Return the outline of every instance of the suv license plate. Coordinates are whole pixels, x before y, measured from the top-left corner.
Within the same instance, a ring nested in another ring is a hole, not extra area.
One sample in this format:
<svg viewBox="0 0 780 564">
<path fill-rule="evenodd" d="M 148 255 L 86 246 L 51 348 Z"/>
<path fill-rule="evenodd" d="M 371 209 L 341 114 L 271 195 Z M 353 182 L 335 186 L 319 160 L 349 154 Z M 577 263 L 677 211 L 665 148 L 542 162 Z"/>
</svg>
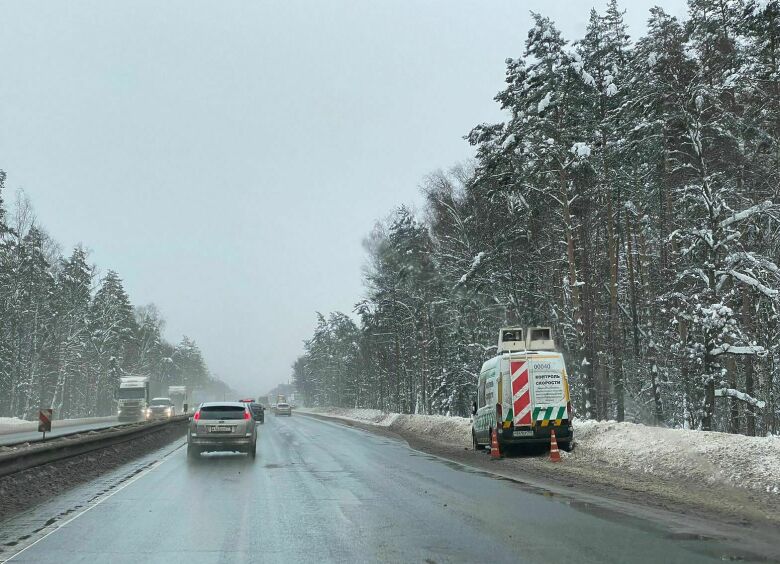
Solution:
<svg viewBox="0 0 780 564">
<path fill-rule="evenodd" d="M 232 427 L 230 426 L 210 426 L 209 428 L 209 432 L 214 433 L 228 433 L 232 432 Z"/>
<path fill-rule="evenodd" d="M 529 437 L 534 435 L 533 430 L 514 430 L 513 435 L 515 437 Z"/>
</svg>

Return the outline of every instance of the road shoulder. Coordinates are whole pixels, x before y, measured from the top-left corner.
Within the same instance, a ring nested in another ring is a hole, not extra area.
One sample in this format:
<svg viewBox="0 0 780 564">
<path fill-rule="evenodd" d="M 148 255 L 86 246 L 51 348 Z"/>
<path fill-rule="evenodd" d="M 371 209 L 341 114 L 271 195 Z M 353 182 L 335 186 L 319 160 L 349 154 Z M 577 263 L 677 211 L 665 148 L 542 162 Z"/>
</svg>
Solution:
<svg viewBox="0 0 780 564">
<path fill-rule="evenodd" d="M 413 449 L 490 473 L 498 477 L 514 480 L 535 488 L 546 488 L 563 495 L 570 494 L 578 496 L 589 495 L 623 504 L 677 514 L 683 521 L 695 519 L 717 525 L 750 529 L 763 532 L 770 538 L 780 534 L 780 505 L 775 496 L 763 496 L 749 490 L 685 482 L 677 482 L 655 476 L 649 472 L 640 474 L 633 472 L 619 473 L 607 466 L 600 467 L 590 464 L 567 465 L 565 460 L 558 464 L 550 463 L 546 452 L 511 456 L 492 461 L 487 454 L 457 445 L 433 441 L 402 429 L 393 429 L 352 420 L 311 413 L 300 414 L 405 441 Z"/>
</svg>

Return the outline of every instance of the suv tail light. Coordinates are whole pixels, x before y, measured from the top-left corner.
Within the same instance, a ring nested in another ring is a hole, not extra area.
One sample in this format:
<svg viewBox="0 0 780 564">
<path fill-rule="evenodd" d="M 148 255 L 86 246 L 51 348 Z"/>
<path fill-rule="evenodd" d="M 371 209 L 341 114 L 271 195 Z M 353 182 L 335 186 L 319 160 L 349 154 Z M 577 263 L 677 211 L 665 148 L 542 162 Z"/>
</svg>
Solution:
<svg viewBox="0 0 780 564">
<path fill-rule="evenodd" d="M 251 417 L 250 413 L 247 411 L 245 411 L 243 417 L 244 420 L 249 420 Z"/>
<path fill-rule="evenodd" d="M 198 412 L 197 410 L 193 416 L 193 418 L 195 421 L 199 421 L 201 414 L 199 409 Z"/>
</svg>

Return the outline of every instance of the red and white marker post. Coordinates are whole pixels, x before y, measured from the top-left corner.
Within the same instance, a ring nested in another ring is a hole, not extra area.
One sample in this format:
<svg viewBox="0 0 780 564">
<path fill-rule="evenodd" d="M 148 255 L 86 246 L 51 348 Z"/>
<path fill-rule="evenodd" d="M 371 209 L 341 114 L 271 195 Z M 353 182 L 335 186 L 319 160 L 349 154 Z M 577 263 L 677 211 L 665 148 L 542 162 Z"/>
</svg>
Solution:
<svg viewBox="0 0 780 564">
<path fill-rule="evenodd" d="M 53 414 L 53 409 L 49 408 L 39 410 L 39 420 L 38 431 L 43 433 L 43 438 L 45 441 L 45 436 L 46 432 L 51 432 L 51 425 Z"/>
</svg>

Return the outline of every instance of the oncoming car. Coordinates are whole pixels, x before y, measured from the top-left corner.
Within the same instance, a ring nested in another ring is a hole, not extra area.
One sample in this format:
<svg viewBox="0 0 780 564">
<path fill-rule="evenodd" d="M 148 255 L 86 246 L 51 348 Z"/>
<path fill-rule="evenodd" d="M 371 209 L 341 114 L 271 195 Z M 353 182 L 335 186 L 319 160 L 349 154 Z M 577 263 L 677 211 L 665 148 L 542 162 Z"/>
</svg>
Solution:
<svg viewBox="0 0 780 564">
<path fill-rule="evenodd" d="M 146 419 L 152 419 L 169 418 L 175 415 L 175 407 L 170 398 L 164 397 L 160 397 L 151 399 L 149 406 L 146 411 Z"/>
<path fill-rule="evenodd" d="M 275 411 L 276 415 L 284 415 L 291 416 L 292 409 L 289 403 L 277 403 Z"/>
<path fill-rule="evenodd" d="M 194 414 L 188 427 L 187 446 L 188 457 L 196 458 L 203 452 L 233 451 L 247 453 L 253 460 L 256 455 L 256 440 L 257 436 L 255 422 L 247 404 L 236 402 L 208 402 L 202 404 Z"/>
</svg>

